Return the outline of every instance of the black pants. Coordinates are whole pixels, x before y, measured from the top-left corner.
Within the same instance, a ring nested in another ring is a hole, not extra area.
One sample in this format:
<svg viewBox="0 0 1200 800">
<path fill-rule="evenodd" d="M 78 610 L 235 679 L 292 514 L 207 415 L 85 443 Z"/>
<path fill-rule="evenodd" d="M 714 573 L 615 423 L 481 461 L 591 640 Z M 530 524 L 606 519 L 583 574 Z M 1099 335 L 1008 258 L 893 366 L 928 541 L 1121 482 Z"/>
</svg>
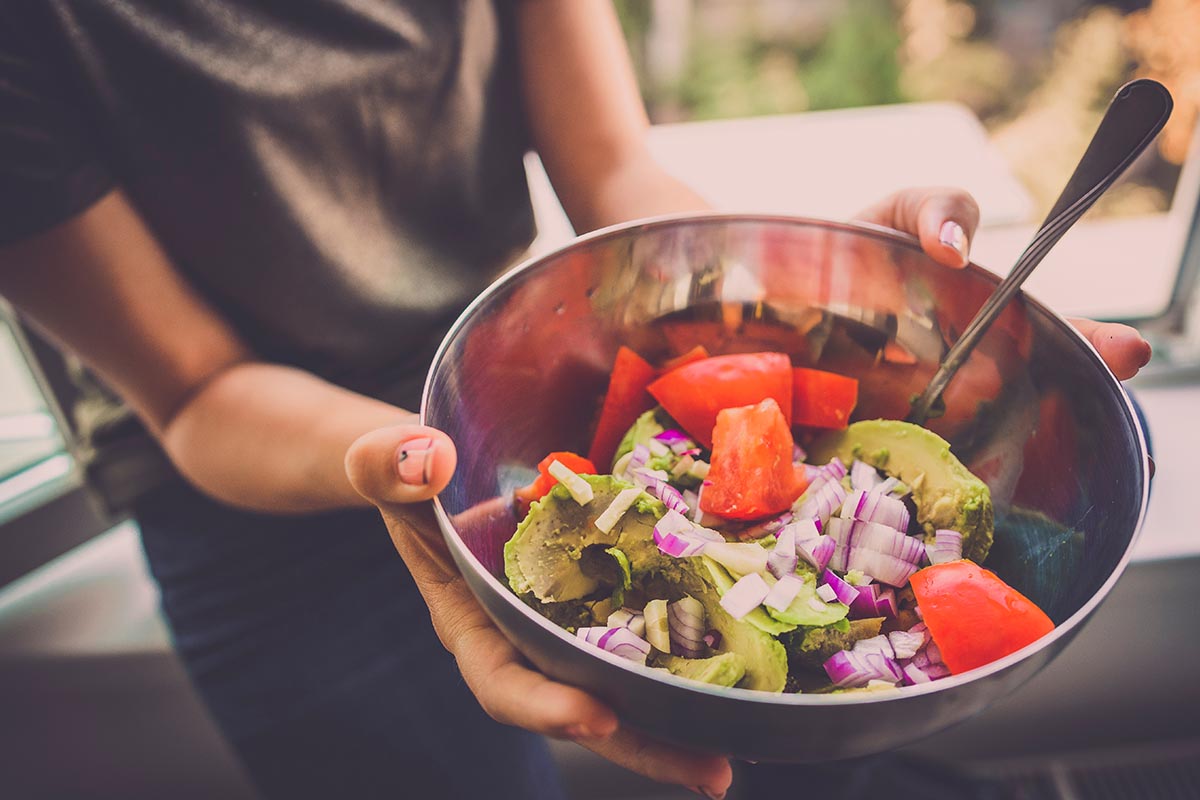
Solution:
<svg viewBox="0 0 1200 800">
<path fill-rule="evenodd" d="M 264 798 L 310 798 L 562 798 L 562 788 L 544 739 L 494 722 L 482 711 L 433 631 L 427 609 L 375 510 L 289 517 L 252 514 L 224 507 L 182 485 L 159 491 L 141 504 L 137 514 L 145 547 L 180 656 L 209 710 Z"/>
</svg>

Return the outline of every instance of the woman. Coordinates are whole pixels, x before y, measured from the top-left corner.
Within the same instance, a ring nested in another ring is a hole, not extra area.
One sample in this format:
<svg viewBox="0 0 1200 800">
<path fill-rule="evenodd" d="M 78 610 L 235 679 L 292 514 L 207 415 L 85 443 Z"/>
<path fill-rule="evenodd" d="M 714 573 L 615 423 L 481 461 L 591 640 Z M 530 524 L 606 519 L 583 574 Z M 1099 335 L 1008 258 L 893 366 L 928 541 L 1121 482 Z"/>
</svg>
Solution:
<svg viewBox="0 0 1200 800">
<path fill-rule="evenodd" d="M 453 442 L 414 422 L 415 395 L 434 345 L 466 302 L 519 254 L 533 232 L 520 156 L 535 146 L 577 231 L 644 216 L 704 207 L 701 199 L 654 164 L 643 143 L 647 123 L 613 12 L 603 0 L 491 2 L 193 0 L 169 5 L 143 0 L 29 0 L 0 6 L 0 290 L 36 326 L 79 357 L 129 404 L 180 476 L 140 498 L 135 509 L 179 652 L 200 694 L 261 792 L 266 797 L 558 797 L 558 788 L 542 735 L 571 738 L 625 767 L 719 797 L 731 782 L 728 762 L 663 746 L 621 728 L 612 712 L 589 695 L 532 672 L 474 602 L 437 538 L 426 501 L 445 485 L 456 463 Z M 979 213 L 962 191 L 928 189 L 902 192 L 868 211 L 862 218 L 915 233 L 932 256 L 950 267 L 962 266 Z M 1131 328 L 1080 322 L 1119 376 L 1130 377 L 1149 356 L 1148 345 Z M 382 510 L 391 545 L 370 503 Z"/>
</svg>

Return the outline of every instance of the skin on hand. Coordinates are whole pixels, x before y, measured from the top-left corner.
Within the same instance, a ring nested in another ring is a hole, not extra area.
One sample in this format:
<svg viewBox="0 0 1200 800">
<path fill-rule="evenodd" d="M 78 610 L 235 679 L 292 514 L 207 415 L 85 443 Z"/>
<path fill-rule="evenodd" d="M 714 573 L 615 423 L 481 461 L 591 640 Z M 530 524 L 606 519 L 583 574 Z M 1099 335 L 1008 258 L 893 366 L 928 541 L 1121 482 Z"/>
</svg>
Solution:
<svg viewBox="0 0 1200 800">
<path fill-rule="evenodd" d="M 523 658 L 478 604 L 444 544 L 428 501 L 448 484 L 456 463 L 455 446 L 443 432 L 419 425 L 401 425 L 372 431 L 358 439 L 347 452 L 345 464 L 351 485 L 379 508 L 395 546 L 408 567 L 430 611 L 432 622 L 442 643 L 455 658 L 466 683 L 485 711 L 497 721 L 549 736 L 574 740 L 605 758 L 658 781 L 701 787 L 710 796 L 721 797 L 733 778 L 727 759 L 694 753 L 657 742 L 621 726 L 614 712 L 587 692 L 550 679 L 525 665 Z M 410 466 L 415 454 L 422 462 L 419 470 Z"/>
<path fill-rule="evenodd" d="M 969 261 L 969 247 L 978 227 L 980 216 L 978 205 L 968 192 L 951 187 L 919 187 L 899 191 L 860 213 L 854 219 L 888 227 L 917 236 L 925 252 L 936 261 L 952 268 L 964 268 Z M 1104 323 L 1083 319 L 1071 319 L 1072 323 L 1093 345 L 1119 380 L 1133 378 L 1152 356 L 1151 346 L 1135 328 L 1117 323 Z"/>
</svg>

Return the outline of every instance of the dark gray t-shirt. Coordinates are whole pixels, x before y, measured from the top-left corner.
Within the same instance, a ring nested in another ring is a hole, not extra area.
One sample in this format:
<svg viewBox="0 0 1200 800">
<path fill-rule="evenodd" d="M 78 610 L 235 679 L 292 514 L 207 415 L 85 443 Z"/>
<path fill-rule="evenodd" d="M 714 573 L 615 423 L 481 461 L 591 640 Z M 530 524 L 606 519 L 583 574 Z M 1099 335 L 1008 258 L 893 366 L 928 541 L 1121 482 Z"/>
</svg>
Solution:
<svg viewBox="0 0 1200 800">
<path fill-rule="evenodd" d="M 4 0 L 0 5 L 0 242 L 17 240 L 67 219 L 118 186 L 126 192 L 178 268 L 263 358 L 306 368 L 343 385 L 410 403 L 429 357 L 445 328 L 467 302 L 528 244 L 534 230 L 522 160 L 527 145 L 507 7 L 489 0 Z"/>
</svg>

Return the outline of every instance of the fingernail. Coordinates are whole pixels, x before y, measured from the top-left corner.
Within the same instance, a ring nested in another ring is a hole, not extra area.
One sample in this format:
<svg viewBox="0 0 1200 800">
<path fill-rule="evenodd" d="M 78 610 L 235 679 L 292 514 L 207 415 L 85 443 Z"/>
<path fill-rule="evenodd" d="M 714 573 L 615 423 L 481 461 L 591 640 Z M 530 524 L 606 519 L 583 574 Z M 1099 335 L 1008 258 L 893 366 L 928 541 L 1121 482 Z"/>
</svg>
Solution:
<svg viewBox="0 0 1200 800">
<path fill-rule="evenodd" d="M 713 790 L 701 787 L 701 792 L 711 800 L 724 800 L 727 791 L 721 790 L 722 791 Z"/>
<path fill-rule="evenodd" d="M 1151 361 L 1153 352 L 1152 347 L 1148 341 L 1142 339 L 1142 352 L 1139 358 L 1139 368 L 1147 365 Z"/>
<path fill-rule="evenodd" d="M 968 242 L 966 234 L 961 225 L 951 220 L 947 220 L 940 228 L 939 237 L 939 242 L 953 249 L 961 256 L 962 262 L 965 266 L 968 260 Z"/>
<path fill-rule="evenodd" d="M 429 483 L 429 471 L 436 445 L 433 439 L 426 437 L 422 437 L 403 443 L 400 448 L 398 458 L 398 473 L 401 481 L 407 484 L 415 486 L 422 486 Z"/>
</svg>

